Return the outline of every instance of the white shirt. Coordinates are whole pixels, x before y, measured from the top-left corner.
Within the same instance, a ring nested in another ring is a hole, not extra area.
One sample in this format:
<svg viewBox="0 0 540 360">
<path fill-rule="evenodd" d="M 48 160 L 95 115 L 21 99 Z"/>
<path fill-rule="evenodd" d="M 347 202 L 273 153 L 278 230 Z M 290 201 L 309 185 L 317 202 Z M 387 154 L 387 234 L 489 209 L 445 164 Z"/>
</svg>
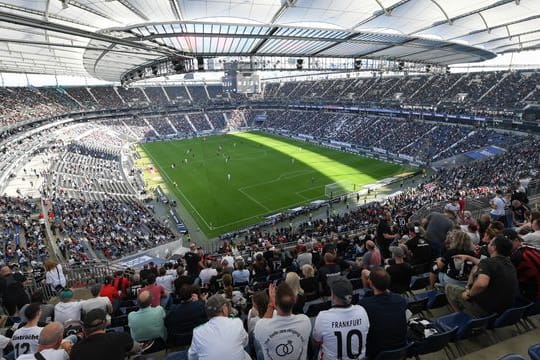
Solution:
<svg viewBox="0 0 540 360">
<path fill-rule="evenodd" d="M 46 273 L 46 283 L 51 285 L 54 288 L 59 285 L 66 286 L 66 279 L 63 272 L 62 266 L 59 263 L 56 267 L 47 272 Z"/>
<path fill-rule="evenodd" d="M 532 233 L 529 233 L 525 235 L 522 237 L 524 242 L 525 243 L 536 247 L 540 249 L 540 230 L 537 230 Z"/>
<path fill-rule="evenodd" d="M 175 279 L 176 278 L 171 275 L 163 275 L 165 276 L 160 276 L 156 278 L 156 284 L 162 285 L 164 287 L 168 294 L 174 293 L 173 288 L 173 284 Z"/>
<path fill-rule="evenodd" d="M 251 360 L 249 354 L 244 351 L 244 347 L 248 344 L 248 337 L 241 320 L 237 318 L 227 318 L 223 316 L 217 316 L 212 318 L 206 323 L 198 327 L 193 330 L 193 336 L 191 345 L 188 351 L 189 360 L 205 359 L 210 360 L 218 359 L 225 360 Z"/>
<path fill-rule="evenodd" d="M 61 349 L 46 349 L 42 351 L 41 350 L 40 353 L 46 360 L 67 360 L 70 358 L 69 357 L 65 350 Z M 25 355 L 20 356 L 15 360 L 36 360 L 34 354 L 27 354 Z"/>
<path fill-rule="evenodd" d="M 33 327 L 24 327 L 20 328 L 14 332 L 12 338 L 12 342 L 14 349 L 15 353 L 15 357 L 25 354 L 34 354 L 38 349 L 38 342 L 42 327 L 35 326 Z"/>
<path fill-rule="evenodd" d="M 108 315 L 110 312 L 109 310 L 113 311 L 112 310 L 112 305 L 108 297 L 103 297 L 100 296 L 82 301 L 82 309 L 85 314 L 89 312 L 90 310 L 98 308 L 104 310 Z"/>
<path fill-rule="evenodd" d="M 265 360 L 284 359 L 304 360 L 307 359 L 307 349 L 309 342 L 311 330 L 311 323 L 309 319 L 306 315 L 300 314 L 298 315 L 282 316 L 276 315 L 271 318 L 263 318 L 256 322 L 254 333 L 254 338 L 256 343 L 261 349 Z"/>
<path fill-rule="evenodd" d="M 75 301 L 73 302 L 61 302 L 55 305 L 54 317 L 55 321 L 63 323 L 69 320 L 81 320 L 81 311 L 83 302 L 79 301 Z"/>
<path fill-rule="evenodd" d="M 496 207 L 492 209 L 490 213 L 496 216 L 501 216 L 505 215 L 505 202 L 501 197 L 497 196 L 496 197 L 492 199 L 492 202 Z"/>
<path fill-rule="evenodd" d="M 217 270 L 212 268 L 203 268 L 199 274 L 199 277 L 201 281 L 201 285 L 209 284 L 212 277 L 218 275 Z"/>
<path fill-rule="evenodd" d="M 1 356 L 3 356 L 3 351 L 9 343 L 10 343 L 11 339 L 3 335 L 0 335 L 0 360 L 1 360 L 5 359 Z"/>
<path fill-rule="evenodd" d="M 344 308 L 333 308 L 329 310 L 320 312 L 316 318 L 312 335 L 314 340 L 322 343 L 319 353 L 319 359 L 324 360 L 341 358 L 342 359 L 364 359 L 365 357 L 367 335 L 369 328 L 369 318 L 364 308 L 359 305 L 351 305 L 350 307 Z"/>
</svg>

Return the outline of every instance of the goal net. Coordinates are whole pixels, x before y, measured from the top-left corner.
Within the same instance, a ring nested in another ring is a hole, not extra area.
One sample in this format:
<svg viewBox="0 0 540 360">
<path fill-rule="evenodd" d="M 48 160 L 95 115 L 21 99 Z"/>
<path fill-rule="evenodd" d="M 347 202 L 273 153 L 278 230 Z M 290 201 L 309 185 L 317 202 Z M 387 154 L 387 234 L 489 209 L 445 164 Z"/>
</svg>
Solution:
<svg viewBox="0 0 540 360">
<path fill-rule="evenodd" d="M 342 181 L 336 182 L 325 185 L 325 197 L 329 198 L 333 198 L 356 191 L 356 186 L 350 181 L 344 180 Z"/>
</svg>

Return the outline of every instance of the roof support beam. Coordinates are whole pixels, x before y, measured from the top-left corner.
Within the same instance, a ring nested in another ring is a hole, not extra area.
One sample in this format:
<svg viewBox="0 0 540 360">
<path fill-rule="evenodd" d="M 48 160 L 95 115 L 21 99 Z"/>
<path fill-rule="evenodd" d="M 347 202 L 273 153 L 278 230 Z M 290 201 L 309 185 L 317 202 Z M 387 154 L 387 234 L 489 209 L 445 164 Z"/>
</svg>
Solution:
<svg viewBox="0 0 540 360">
<path fill-rule="evenodd" d="M 141 18 L 146 21 L 149 21 L 149 18 L 140 10 L 132 4 L 125 0 L 117 0 L 118 2 Z"/>
<path fill-rule="evenodd" d="M 169 0 L 170 6 L 178 21 L 182 21 L 183 19 L 182 13 L 181 12 L 177 4 L 176 0 Z"/>
<path fill-rule="evenodd" d="M 386 9 L 380 1 L 381 0 L 375 0 L 375 2 L 379 5 L 386 16 L 390 16 L 390 12 Z"/>
<path fill-rule="evenodd" d="M 491 33 L 491 30 L 488 24 L 487 23 L 487 22 L 481 13 L 480 11 L 478 14 L 482 20 L 485 26 L 487 32 L 490 33 Z"/>
<path fill-rule="evenodd" d="M 449 25 L 452 25 L 453 23 L 452 19 L 450 18 L 442 6 L 435 0 L 431 0 L 432 3 L 436 5 L 446 18 Z"/>
</svg>

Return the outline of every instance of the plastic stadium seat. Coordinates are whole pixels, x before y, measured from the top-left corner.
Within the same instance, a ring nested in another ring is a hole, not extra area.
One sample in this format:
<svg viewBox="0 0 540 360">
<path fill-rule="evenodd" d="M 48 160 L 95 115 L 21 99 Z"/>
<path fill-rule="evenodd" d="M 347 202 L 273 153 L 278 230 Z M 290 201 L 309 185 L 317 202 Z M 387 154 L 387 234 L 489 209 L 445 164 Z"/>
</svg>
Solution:
<svg viewBox="0 0 540 360">
<path fill-rule="evenodd" d="M 413 345 L 413 343 L 412 343 L 407 344 L 407 345 L 397 349 L 384 351 L 378 354 L 375 360 L 403 360 L 407 358 L 409 350 Z"/>
<path fill-rule="evenodd" d="M 540 314 L 540 300 L 536 300 L 530 308 L 526 310 L 523 317 L 524 323 L 532 328 L 536 328 L 536 325 L 529 318 L 530 316 L 534 316 L 535 315 Z"/>
<path fill-rule="evenodd" d="M 424 289 L 429 285 L 429 273 L 425 273 L 417 276 L 412 276 L 409 291 L 412 291 Z"/>
<path fill-rule="evenodd" d="M 522 356 L 518 354 L 509 354 L 499 358 L 498 360 L 528 360 Z"/>
<path fill-rule="evenodd" d="M 540 360 L 540 344 L 536 344 L 529 347 L 528 352 L 528 354 L 531 359 L 532 360 Z"/>
<path fill-rule="evenodd" d="M 422 315 L 423 311 L 427 310 L 428 299 L 427 297 L 422 299 L 411 298 L 407 298 L 407 308 L 411 311 L 413 315 L 421 313 Z"/>
<path fill-rule="evenodd" d="M 177 352 L 169 353 L 165 359 L 166 360 L 188 360 L 188 352 L 186 351 L 179 351 Z"/>
<path fill-rule="evenodd" d="M 486 332 L 487 328 L 498 315 L 494 314 L 484 317 L 475 318 L 463 312 L 459 312 L 440 317 L 434 320 L 434 325 L 438 328 L 444 331 L 447 331 L 457 326 L 458 330 L 455 337 L 457 351 L 462 352 L 458 345 L 457 341 L 477 336 Z"/>
<path fill-rule="evenodd" d="M 521 330 L 518 325 L 522 319 L 528 309 L 533 306 L 533 303 L 530 303 L 523 306 L 510 308 L 504 311 L 501 315 L 497 317 L 489 327 L 491 329 L 495 329 L 503 327 L 515 325 L 519 333 L 521 333 Z M 495 337 L 497 337 L 495 331 L 494 333 Z"/>
<path fill-rule="evenodd" d="M 448 359 L 454 359 L 455 355 L 452 350 L 449 346 L 449 344 L 454 338 L 457 332 L 458 328 L 457 326 L 448 331 L 432 335 L 428 337 L 423 341 L 418 343 L 414 343 L 409 352 L 409 356 L 413 356 L 417 359 L 419 359 L 419 355 L 427 354 L 439 351 L 444 349 L 446 353 L 448 347 L 452 356 L 450 358 L 447 353 Z"/>
</svg>

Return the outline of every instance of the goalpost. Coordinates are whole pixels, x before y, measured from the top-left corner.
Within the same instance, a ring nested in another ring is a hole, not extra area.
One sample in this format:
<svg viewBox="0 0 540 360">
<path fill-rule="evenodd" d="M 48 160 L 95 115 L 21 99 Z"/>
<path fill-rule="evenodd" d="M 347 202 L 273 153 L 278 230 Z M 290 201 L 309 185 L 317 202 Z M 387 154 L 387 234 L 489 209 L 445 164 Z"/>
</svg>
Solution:
<svg viewBox="0 0 540 360">
<path fill-rule="evenodd" d="M 325 185 L 325 197 L 329 198 L 333 198 L 356 191 L 356 185 L 350 181 L 346 180 L 339 181 Z"/>
</svg>

